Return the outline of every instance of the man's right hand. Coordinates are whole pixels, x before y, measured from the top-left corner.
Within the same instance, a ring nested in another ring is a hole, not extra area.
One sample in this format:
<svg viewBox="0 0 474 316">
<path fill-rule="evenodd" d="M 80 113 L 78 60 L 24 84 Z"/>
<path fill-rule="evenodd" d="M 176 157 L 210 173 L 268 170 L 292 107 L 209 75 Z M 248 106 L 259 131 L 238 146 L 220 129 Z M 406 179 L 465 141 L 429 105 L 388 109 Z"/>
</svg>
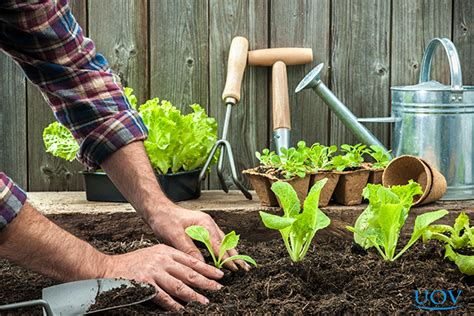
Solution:
<svg viewBox="0 0 474 316">
<path fill-rule="evenodd" d="M 125 254 L 109 256 L 106 261 L 105 272 L 104 278 L 115 278 L 120 277 L 128 279 L 132 279 L 151 284 L 158 290 L 158 294 L 153 300 L 163 308 L 176 311 L 184 307 L 178 301 L 186 302 L 195 301 L 206 305 L 209 302 L 207 298 L 193 290 L 191 287 L 196 288 L 214 291 L 218 290 L 223 287 L 219 283 L 215 281 L 223 277 L 223 272 L 193 257 L 166 245 L 161 244 L 152 247 L 139 250 Z"/>
</svg>

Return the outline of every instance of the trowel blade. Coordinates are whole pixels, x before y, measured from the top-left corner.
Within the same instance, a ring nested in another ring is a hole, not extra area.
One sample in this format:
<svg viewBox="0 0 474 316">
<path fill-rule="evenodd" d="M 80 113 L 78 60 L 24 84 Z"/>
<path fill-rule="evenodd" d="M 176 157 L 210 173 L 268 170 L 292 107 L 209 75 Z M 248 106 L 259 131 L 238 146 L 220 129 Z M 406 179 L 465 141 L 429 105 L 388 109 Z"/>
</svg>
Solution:
<svg viewBox="0 0 474 316">
<path fill-rule="evenodd" d="M 130 287 L 135 287 L 130 280 L 120 279 L 91 279 L 61 284 L 43 289 L 42 294 L 42 298 L 48 302 L 54 315 L 71 315 L 90 314 L 121 307 L 128 306 L 144 302 L 151 299 L 156 295 L 156 291 L 152 294 L 138 301 L 118 306 L 112 306 L 102 309 L 89 312 L 87 311 L 95 302 L 96 296 L 104 292 L 117 288 L 119 288 L 123 285 Z M 143 286 L 150 286 L 152 285 L 142 283 Z"/>
</svg>

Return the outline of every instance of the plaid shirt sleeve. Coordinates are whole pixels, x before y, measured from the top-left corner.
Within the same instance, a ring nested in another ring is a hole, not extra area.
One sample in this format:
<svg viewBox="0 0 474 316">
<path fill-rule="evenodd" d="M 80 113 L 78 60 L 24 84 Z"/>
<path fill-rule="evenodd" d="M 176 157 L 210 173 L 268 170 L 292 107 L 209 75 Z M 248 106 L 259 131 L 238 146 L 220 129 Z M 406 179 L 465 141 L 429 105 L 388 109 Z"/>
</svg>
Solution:
<svg viewBox="0 0 474 316">
<path fill-rule="evenodd" d="M 0 5 L 0 48 L 12 57 L 22 68 L 29 79 L 38 86 L 54 112 L 56 119 L 70 130 L 80 145 L 77 158 L 89 168 L 96 169 L 112 153 L 133 141 L 146 139 L 147 130 L 137 112 L 132 109 L 120 86 L 118 77 L 112 73 L 105 58 L 96 52 L 94 42 L 83 36 L 83 32 L 71 13 L 67 0 L 41 0 L 35 1 L 1 0 Z"/>
<path fill-rule="evenodd" d="M 24 204 L 26 200 L 26 195 L 24 191 L 16 185 L 15 185 L 13 181 L 2 172 L 0 172 L 0 230 L 3 228 L 15 218 L 20 211 Z"/>
</svg>

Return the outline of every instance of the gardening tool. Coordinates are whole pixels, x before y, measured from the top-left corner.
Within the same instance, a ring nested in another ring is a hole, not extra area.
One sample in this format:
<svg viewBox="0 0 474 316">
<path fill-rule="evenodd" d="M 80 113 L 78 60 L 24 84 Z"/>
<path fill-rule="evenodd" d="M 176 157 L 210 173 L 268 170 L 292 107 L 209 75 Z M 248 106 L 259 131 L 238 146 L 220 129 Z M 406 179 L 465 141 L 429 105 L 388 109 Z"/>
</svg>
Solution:
<svg viewBox="0 0 474 316">
<path fill-rule="evenodd" d="M 223 173 L 223 168 L 224 158 L 226 154 L 229 161 L 233 182 L 237 186 L 247 199 L 251 200 L 252 196 L 246 188 L 242 184 L 238 177 L 233 154 L 231 145 L 227 139 L 228 130 L 229 126 L 232 107 L 238 104 L 240 100 L 240 92 L 241 84 L 247 62 L 248 45 L 248 40 L 243 37 L 236 37 L 232 39 L 229 55 L 226 82 L 222 96 L 222 98 L 226 105 L 226 112 L 221 139 L 217 141 L 212 149 L 206 162 L 199 176 L 200 181 L 204 180 L 207 171 L 218 149 L 220 150 L 217 168 L 217 172 L 220 183 L 223 190 L 228 193 L 229 189 L 225 181 Z"/>
<path fill-rule="evenodd" d="M 249 51 L 248 56 L 248 64 L 251 66 L 272 66 L 272 103 L 273 125 L 273 137 L 276 149 L 278 155 L 281 155 L 280 148 L 290 148 L 290 136 L 291 124 L 289 103 L 288 90 L 287 65 L 300 65 L 313 62 L 313 53 L 311 48 L 300 48 L 288 47 L 286 48 L 272 48 Z"/>
<path fill-rule="evenodd" d="M 147 301 L 156 296 L 156 290 L 148 296 L 138 301 L 118 306 L 112 306 L 102 309 L 92 311 L 88 311 L 90 307 L 94 304 L 97 296 L 102 293 L 110 290 L 124 286 L 131 287 L 135 287 L 131 281 L 123 279 L 91 279 L 61 284 L 42 289 L 42 299 L 4 305 L 0 305 L 0 311 L 5 311 L 34 306 L 42 306 L 44 310 L 44 314 L 48 316 L 59 315 L 75 315 L 90 314 L 112 309 L 133 305 Z M 145 286 L 151 286 L 147 284 L 142 284 Z"/>
<path fill-rule="evenodd" d="M 283 61 L 278 61 L 272 65 L 272 102 L 273 124 L 273 137 L 276 149 L 278 155 L 281 155 L 281 148 L 285 148 L 288 149 L 290 145 L 290 133 L 291 125 L 288 90 L 288 83 L 286 65 Z"/>
<path fill-rule="evenodd" d="M 421 66 L 418 85 L 391 87 L 392 116 L 387 118 L 374 118 L 358 119 L 332 93 L 321 81 L 320 74 L 323 64 L 319 65 L 308 74 L 300 83 L 296 89 L 296 93 L 307 88 L 312 88 L 329 106 L 341 120 L 356 136 L 361 141 L 367 144 L 382 145 L 360 122 L 371 122 L 394 123 L 392 134 L 392 141 L 393 151 L 396 156 L 409 155 L 421 157 L 440 171 L 447 180 L 447 191 L 442 200 L 462 200 L 474 198 L 474 163 L 472 155 L 474 151 L 474 86 L 463 86 L 460 60 L 454 44 L 448 38 L 434 38 L 429 43 L 424 53 Z M 439 44 L 443 47 L 448 57 L 450 68 L 451 85 L 444 85 L 436 81 L 429 81 L 432 60 L 435 50 Z"/>
</svg>

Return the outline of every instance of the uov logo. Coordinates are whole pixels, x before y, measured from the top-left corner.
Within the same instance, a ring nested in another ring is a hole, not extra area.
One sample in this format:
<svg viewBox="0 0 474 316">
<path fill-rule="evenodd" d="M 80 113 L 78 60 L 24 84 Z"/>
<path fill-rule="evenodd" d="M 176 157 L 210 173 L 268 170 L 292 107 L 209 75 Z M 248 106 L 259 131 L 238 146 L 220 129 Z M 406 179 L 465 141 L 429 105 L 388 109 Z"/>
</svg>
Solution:
<svg viewBox="0 0 474 316">
<path fill-rule="evenodd" d="M 452 310 L 460 307 L 461 305 L 457 304 L 462 293 L 462 290 L 454 290 L 450 289 L 448 290 L 433 290 L 431 293 L 429 290 L 425 290 L 424 293 L 420 293 L 417 289 L 415 292 L 415 299 L 417 304 L 414 304 L 414 306 L 420 309 L 427 310 L 436 311 Z"/>
</svg>

